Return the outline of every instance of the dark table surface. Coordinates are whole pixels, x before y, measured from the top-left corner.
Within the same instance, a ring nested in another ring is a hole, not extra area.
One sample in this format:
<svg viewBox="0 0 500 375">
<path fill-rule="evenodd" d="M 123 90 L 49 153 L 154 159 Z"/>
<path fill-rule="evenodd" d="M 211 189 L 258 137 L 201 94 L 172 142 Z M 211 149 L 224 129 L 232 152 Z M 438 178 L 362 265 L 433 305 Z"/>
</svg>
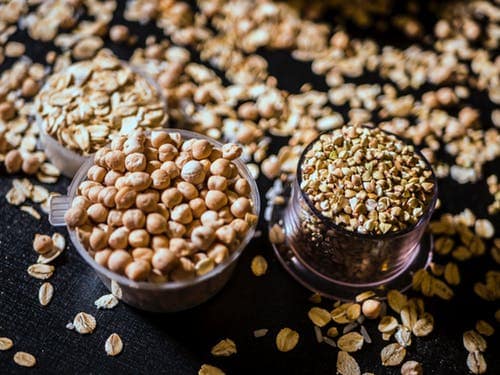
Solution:
<svg viewBox="0 0 500 375">
<path fill-rule="evenodd" d="M 0 352 L 0 374 L 21 373 L 55 373 L 134 374 L 145 373 L 194 374 L 204 362 L 218 366 L 229 374 L 263 373 L 292 374 L 334 374 L 337 352 L 333 347 L 316 342 L 312 325 L 306 314 L 312 304 L 307 301 L 311 293 L 295 282 L 279 264 L 267 239 L 265 222 L 261 219 L 260 228 L 264 235 L 252 241 L 241 257 L 233 278 L 219 294 L 204 304 L 188 311 L 169 314 L 157 314 L 142 312 L 121 303 L 113 310 L 97 310 L 92 303 L 107 291 L 90 267 L 80 258 L 71 244 L 55 263 L 56 271 L 50 282 L 55 286 L 54 298 L 48 307 L 41 307 L 36 296 L 41 282 L 28 276 L 26 268 L 37 260 L 32 249 L 34 233 L 52 233 L 56 230 L 66 234 L 66 230 L 51 227 L 45 215 L 40 222 L 7 203 L 4 197 L 11 185 L 12 177 L 7 177 L 2 165 L 0 173 L 0 336 L 10 337 L 15 343 L 15 349 L 35 354 L 38 363 L 35 368 L 27 370 L 18 367 L 12 360 L 13 351 Z M 462 332 L 473 328 L 478 318 L 491 321 L 499 303 L 486 303 L 472 292 L 473 282 L 483 278 L 486 270 L 499 268 L 487 255 L 468 262 L 466 267 L 461 267 L 462 283 L 456 290 L 457 297 L 448 302 L 426 298 L 426 307 L 435 317 L 435 330 L 430 336 L 413 340 L 406 358 L 422 362 L 425 374 L 465 374 L 467 353 L 462 344 Z M 480 217 L 486 217 L 486 207 L 491 201 L 485 182 L 461 185 L 446 178 L 438 185 L 443 206 L 436 216 L 443 212 L 457 213 L 469 206 Z M 311 82 L 318 89 L 326 89 L 323 79 L 310 73 L 310 65 L 294 61 L 286 52 L 261 52 L 270 62 L 270 73 L 278 78 L 281 87 L 296 93 L 302 83 Z M 374 323 L 369 322 L 366 326 L 375 342 L 363 347 L 362 351 L 354 354 L 362 370 L 377 373 L 399 374 L 399 368 L 381 367 L 379 353 L 384 345 Z M 64 328 L 80 310 L 96 316 L 98 326 L 93 334 L 84 336 Z M 289 353 L 278 352 L 275 346 L 275 336 L 282 327 L 289 327 L 301 333 L 298 346 Z M 488 349 L 485 355 L 490 374 L 500 374 L 500 363 L 498 335 L 488 338 Z M 238 353 L 228 358 L 213 357 L 210 353 L 211 346 L 227 336 L 237 343 Z M 105 339 L 113 332 L 119 333 L 124 343 L 124 352 L 114 358 L 107 357 L 104 348 Z M 264 255 L 270 264 L 267 275 L 257 278 L 250 272 L 250 260 L 257 254 Z M 41 61 L 50 44 L 30 42 L 26 53 L 36 61 Z M 154 26 L 141 27 L 129 23 L 139 33 L 142 44 L 147 34 L 162 35 Z M 49 189 L 64 193 L 70 180 L 63 178 Z M 499 172 L 499 161 L 486 164 L 484 176 Z M 405 45 L 398 34 L 389 32 L 385 35 L 390 43 Z M 122 58 L 130 56 L 132 49 L 113 46 L 113 50 Z M 261 328 L 270 329 L 266 337 L 255 339 L 252 331 Z M 259 185 L 263 194 L 270 187 L 269 181 L 259 178 Z M 27 35 L 18 31 L 14 39 L 27 42 Z M 121 5 L 113 22 L 121 21 Z M 493 219 L 498 233 L 499 223 L 498 216 Z M 13 62 L 8 60 L 0 68 L 5 69 Z M 331 307 L 331 302 L 323 301 L 324 306 Z M 481 105 L 480 97 L 473 100 Z M 275 139 L 277 145 L 284 141 Z M 345 108 L 339 110 L 345 115 Z"/>
</svg>

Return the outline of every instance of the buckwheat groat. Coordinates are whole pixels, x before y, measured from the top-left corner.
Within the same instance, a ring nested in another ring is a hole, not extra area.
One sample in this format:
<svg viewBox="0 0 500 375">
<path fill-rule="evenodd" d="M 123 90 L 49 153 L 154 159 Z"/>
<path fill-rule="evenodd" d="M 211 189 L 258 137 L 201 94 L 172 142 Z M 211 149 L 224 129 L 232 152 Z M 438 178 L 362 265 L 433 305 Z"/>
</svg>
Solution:
<svg viewBox="0 0 500 375">
<path fill-rule="evenodd" d="M 239 156 L 241 151 L 237 146 L 231 144 L 219 149 L 204 140 L 184 140 L 179 133 L 171 133 L 159 130 L 148 134 L 139 130 L 130 135 L 116 138 L 109 147 L 103 147 L 95 155 L 94 164 L 87 173 L 87 180 L 80 183 L 78 192 L 65 216 L 67 224 L 75 229 L 81 242 L 93 257 L 97 263 L 133 280 L 159 282 L 184 280 L 205 274 L 224 261 L 237 248 L 257 219 L 250 194 L 250 185 L 239 173 L 232 160 Z"/>
</svg>

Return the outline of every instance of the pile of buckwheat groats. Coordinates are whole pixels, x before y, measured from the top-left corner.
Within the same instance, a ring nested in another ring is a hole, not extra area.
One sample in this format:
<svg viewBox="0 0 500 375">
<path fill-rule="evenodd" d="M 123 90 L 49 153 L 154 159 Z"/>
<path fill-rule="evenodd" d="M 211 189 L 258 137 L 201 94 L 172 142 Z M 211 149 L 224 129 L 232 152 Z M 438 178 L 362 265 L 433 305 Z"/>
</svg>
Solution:
<svg viewBox="0 0 500 375">
<path fill-rule="evenodd" d="M 38 130 L 35 124 L 33 99 L 49 75 L 61 71 L 73 62 L 93 58 L 103 47 L 118 46 L 133 50 L 129 62 L 150 75 L 159 84 L 166 99 L 170 123 L 243 146 L 242 156 L 253 174 L 273 181 L 273 187 L 266 195 L 269 204 L 282 201 L 283 184 L 293 177 L 301 150 L 322 131 L 336 129 L 347 123 L 371 123 L 411 140 L 430 161 L 438 178 L 450 178 L 457 184 L 475 183 L 486 186 L 490 194 L 487 217 L 477 217 L 469 207 L 457 214 L 439 210 L 430 227 L 435 236 L 435 260 L 428 270 L 417 271 L 409 297 L 395 291 L 388 292 L 387 302 L 378 300 L 368 291 L 349 303 L 335 303 L 333 311 L 316 295 L 310 301 L 317 305 L 308 311 L 318 342 L 338 348 L 337 370 L 341 375 L 362 373 L 352 353 L 372 342 L 364 319 L 375 319 L 383 339 L 388 341 L 380 355 L 383 366 L 400 366 L 403 375 L 423 373 L 420 363 L 406 359 L 406 349 L 413 341 L 432 332 L 435 318 L 424 310 L 424 302 L 434 296 L 446 299 L 461 298 L 453 292 L 461 281 L 460 270 L 468 260 L 481 256 L 492 258 L 483 278 L 466 285 L 481 299 L 495 303 L 500 297 L 500 239 L 494 236 L 500 210 L 500 188 L 497 175 L 484 175 L 483 168 L 500 156 L 500 62 L 498 58 L 500 7 L 496 1 L 420 2 L 410 1 L 391 10 L 397 1 L 384 0 L 373 2 L 348 0 L 276 2 L 268 0 L 198 0 L 195 7 L 183 1 L 132 0 L 125 3 L 125 24 L 112 23 L 118 1 L 108 0 L 34 1 L 14 0 L 0 3 L 0 159 L 3 163 L 2 173 L 15 174 L 15 179 L 2 176 L 2 184 L 13 184 L 4 198 L 38 220 L 42 219 L 37 204 L 46 213 L 51 184 L 57 183 L 59 172 L 37 147 Z M 324 79 L 328 89 L 321 91 L 306 82 L 293 94 L 282 89 L 280 79 L 272 76 L 266 55 L 267 51 L 289 50 L 293 59 L 309 64 L 313 72 Z M 482 353 L 487 349 L 487 337 L 494 333 L 493 322 L 500 322 L 500 309 L 494 315 L 478 313 L 476 326 L 462 335 L 465 348 L 464 363 L 473 374 L 485 373 L 487 365 Z M 55 270 L 51 263 L 66 247 L 63 235 L 47 236 L 31 233 L 38 259 L 27 271 L 37 279 L 48 280 Z M 379 38 L 354 37 L 356 27 L 378 33 L 389 27 L 407 38 L 403 47 L 382 44 Z M 300 339 L 298 332 L 285 327 L 275 337 L 278 351 L 292 351 Z M 94 316 L 81 311 L 67 327 L 85 335 L 97 328 Z M 19 34 L 28 35 L 32 43 L 50 42 L 44 61 L 32 62 L 30 45 L 16 41 Z M 226 356 L 236 353 L 236 343 L 226 338 L 211 349 L 214 356 Z M 124 346 L 119 336 L 113 333 L 103 345 L 108 356 L 119 354 Z M 154 24 L 164 33 L 141 40 L 133 31 L 145 23 Z M 267 260 L 261 255 L 254 258 L 250 267 L 257 277 L 267 273 Z M 40 304 L 48 305 L 55 291 L 47 280 L 39 289 Z M 35 366 L 34 355 L 20 351 L 12 359 L 21 366 Z M 110 294 L 97 299 L 96 308 L 113 308 L 118 302 L 117 296 Z M 282 228 L 273 227 L 269 234 L 271 242 L 283 242 Z M 203 364 L 199 374 L 222 374 L 222 370 Z M 8 337 L 0 337 L 0 350 L 9 350 L 14 344 Z M 276 151 L 271 142 L 281 136 L 288 143 Z M 427 8 L 435 19 L 420 20 L 421 7 Z M 267 328 L 254 331 L 255 338 L 267 335 Z M 440 202 L 446 209 L 446 192 L 441 191 Z M 269 220 L 270 207 L 264 216 Z"/>
</svg>

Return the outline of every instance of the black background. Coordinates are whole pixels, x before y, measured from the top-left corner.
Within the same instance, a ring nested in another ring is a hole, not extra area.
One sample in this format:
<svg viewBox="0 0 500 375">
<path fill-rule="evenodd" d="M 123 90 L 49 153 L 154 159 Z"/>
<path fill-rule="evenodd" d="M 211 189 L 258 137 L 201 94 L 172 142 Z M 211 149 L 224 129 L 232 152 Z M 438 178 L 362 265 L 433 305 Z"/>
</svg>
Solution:
<svg viewBox="0 0 500 375">
<path fill-rule="evenodd" d="M 65 229 L 51 228 L 45 216 L 40 222 L 7 203 L 4 197 L 11 185 L 12 177 L 6 176 L 2 165 L 0 173 L 0 336 L 10 337 L 16 343 L 13 349 L 0 353 L 0 373 L 53 373 L 134 374 L 145 373 L 194 374 L 204 362 L 215 365 L 230 374 L 334 374 L 337 351 L 329 346 L 315 342 L 313 327 L 306 314 L 312 305 L 307 301 L 310 293 L 295 282 L 281 267 L 271 251 L 263 219 L 260 224 L 263 236 L 252 241 L 242 256 L 234 276 L 222 292 L 206 303 L 188 311 L 172 314 L 155 314 L 142 312 L 121 303 L 113 310 L 97 310 L 92 303 L 107 291 L 90 268 L 78 255 L 72 246 L 55 262 L 56 272 L 50 281 L 55 287 L 54 298 L 48 307 L 40 306 L 36 295 L 42 282 L 28 276 L 26 269 L 38 256 L 31 250 L 34 233 L 52 233 L 56 230 L 66 234 Z M 488 254 L 461 265 L 462 283 L 456 290 L 457 297 L 449 302 L 426 298 L 426 307 L 435 317 L 435 330 L 430 336 L 413 340 L 406 358 L 422 362 L 425 374 L 467 374 L 466 359 L 467 353 L 462 344 L 462 332 L 473 328 L 477 318 L 494 323 L 494 311 L 500 307 L 498 303 L 486 303 L 472 292 L 473 282 L 483 280 L 485 271 L 499 268 Z M 443 206 L 436 216 L 443 212 L 457 213 L 469 206 L 480 217 L 486 217 L 486 207 L 492 200 L 485 183 L 460 185 L 447 179 L 440 182 L 439 189 Z M 327 89 L 323 78 L 311 74 L 310 65 L 294 61 L 287 52 L 260 51 L 268 60 L 270 73 L 278 78 L 279 87 L 296 93 L 303 83 L 310 82 L 318 89 Z M 372 322 L 366 326 L 375 343 L 363 346 L 362 351 L 354 354 L 364 372 L 399 374 L 399 368 L 381 367 L 379 353 L 384 344 Z M 97 318 L 97 328 L 94 334 L 83 336 L 64 328 L 80 310 L 90 313 Z M 278 352 L 275 346 L 275 336 L 282 327 L 289 327 L 301 333 L 298 346 L 289 353 Z M 348 26 L 354 34 L 362 37 L 373 36 L 380 44 L 387 43 L 403 47 L 411 43 L 393 30 L 374 34 Z M 54 48 L 52 44 L 30 41 L 24 32 L 18 30 L 13 39 L 27 42 L 27 55 L 41 62 L 46 52 Z M 238 353 L 228 358 L 217 358 L 210 355 L 211 346 L 227 336 L 237 343 Z M 498 335 L 488 338 L 488 349 L 485 355 L 491 375 L 500 373 Z M 124 352 L 115 358 L 107 357 L 104 348 L 105 339 L 113 332 L 119 333 L 124 343 Z M 35 369 L 24 370 L 13 363 L 12 356 L 18 349 L 36 355 L 37 363 Z M 269 262 L 268 274 L 257 279 L 250 271 L 250 260 L 257 254 L 263 254 Z M 146 35 L 163 35 L 155 26 L 126 23 L 140 36 L 139 45 L 143 44 Z M 487 125 L 491 106 L 483 94 L 473 93 L 472 103 L 482 110 L 482 118 Z M 133 49 L 121 46 L 111 47 L 122 58 L 129 57 Z M 484 175 L 498 174 L 499 166 L 498 162 L 485 165 Z M 62 177 L 54 189 L 64 194 L 69 181 Z M 268 335 L 259 339 L 253 338 L 253 331 L 261 328 L 269 329 Z M 262 195 L 271 185 L 263 178 L 259 178 Z M 113 22 L 123 23 L 121 3 Z M 271 149 L 276 150 L 287 140 L 274 139 Z M 363 81 L 379 82 L 377 78 L 367 74 Z M 9 58 L 0 68 L 5 69 L 14 62 Z M 427 24 L 433 24 L 432 16 L 424 15 Z M 331 309 L 332 301 L 323 301 L 323 306 Z M 347 108 L 337 108 L 345 117 Z M 498 233 L 498 215 L 493 219 Z"/>
</svg>

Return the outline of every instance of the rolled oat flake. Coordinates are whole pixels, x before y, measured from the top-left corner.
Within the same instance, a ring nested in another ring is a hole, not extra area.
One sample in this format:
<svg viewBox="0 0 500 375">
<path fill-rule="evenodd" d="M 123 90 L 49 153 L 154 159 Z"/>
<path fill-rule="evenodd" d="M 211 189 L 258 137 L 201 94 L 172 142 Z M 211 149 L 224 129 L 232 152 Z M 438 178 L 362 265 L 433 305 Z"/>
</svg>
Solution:
<svg viewBox="0 0 500 375">
<path fill-rule="evenodd" d="M 108 356 L 115 356 L 121 353 L 123 349 L 123 343 L 119 335 L 115 333 L 112 333 L 108 338 L 105 343 L 105 350 Z"/>
<path fill-rule="evenodd" d="M 75 317 L 73 323 L 75 329 L 78 333 L 83 334 L 89 334 L 93 332 L 96 327 L 96 322 L 95 318 L 91 315 L 83 312 L 79 312 Z"/>
<path fill-rule="evenodd" d="M 36 365 L 36 359 L 32 354 L 25 352 L 20 351 L 20 352 L 15 353 L 14 357 L 13 358 L 15 363 L 23 367 L 32 367 Z"/>
</svg>

